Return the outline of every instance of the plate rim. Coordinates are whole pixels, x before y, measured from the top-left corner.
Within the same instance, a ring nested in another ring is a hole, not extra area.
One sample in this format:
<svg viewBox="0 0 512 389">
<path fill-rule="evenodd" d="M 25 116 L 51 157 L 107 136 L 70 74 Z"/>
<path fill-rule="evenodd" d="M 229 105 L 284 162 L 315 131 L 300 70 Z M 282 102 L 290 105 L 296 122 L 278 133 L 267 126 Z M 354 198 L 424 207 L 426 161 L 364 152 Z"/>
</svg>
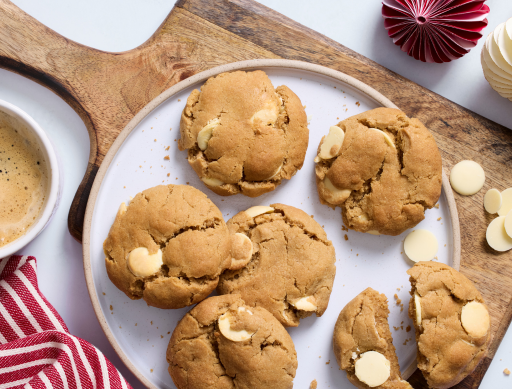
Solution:
<svg viewBox="0 0 512 389">
<path fill-rule="evenodd" d="M 83 227 L 83 264 L 87 288 L 94 312 L 102 330 L 118 356 L 125 365 L 139 380 L 142 384 L 151 389 L 158 389 L 131 361 L 117 342 L 109 325 L 102 311 L 93 279 L 90 251 L 92 219 L 99 191 L 104 178 L 113 159 L 131 132 L 155 109 L 171 97 L 195 83 L 200 82 L 224 72 L 257 68 L 276 68 L 301 70 L 319 74 L 342 82 L 356 89 L 385 107 L 392 108 L 399 108 L 382 94 L 373 88 L 357 79 L 346 74 L 323 66 L 295 60 L 279 59 L 252 59 L 222 65 L 203 71 L 177 83 L 157 96 L 136 114 L 119 134 L 105 156 L 98 170 L 92 186 L 86 208 Z M 461 251 L 460 227 L 456 203 L 448 178 L 443 168 L 442 179 L 442 185 L 448 204 L 452 225 L 453 267 L 459 271 Z M 407 379 L 416 369 L 416 364 L 411 364 L 405 371 L 403 375 Z"/>
</svg>

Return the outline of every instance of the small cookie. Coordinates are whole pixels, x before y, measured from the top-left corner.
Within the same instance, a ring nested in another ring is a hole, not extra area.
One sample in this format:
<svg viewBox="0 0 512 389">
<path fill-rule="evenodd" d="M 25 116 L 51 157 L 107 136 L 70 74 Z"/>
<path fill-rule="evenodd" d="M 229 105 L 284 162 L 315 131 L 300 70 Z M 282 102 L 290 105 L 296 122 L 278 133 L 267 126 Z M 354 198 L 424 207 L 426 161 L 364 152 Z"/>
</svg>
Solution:
<svg viewBox="0 0 512 389">
<path fill-rule="evenodd" d="M 395 349 L 392 342 L 392 337 L 387 319 L 389 312 L 386 296 L 377 292 L 371 288 L 367 288 L 346 305 L 341 311 L 334 328 L 333 341 L 334 353 L 340 368 L 346 371 L 349 381 L 357 387 L 363 389 L 370 387 L 389 389 L 413 389 L 408 382 L 402 380 Z"/>
<path fill-rule="evenodd" d="M 258 70 L 251 72 L 239 71 L 221 74 L 206 81 L 200 91 L 194 90 L 189 97 L 181 117 L 180 130 L 181 137 L 178 143 L 179 150 L 188 150 L 188 159 L 189 163 L 207 187 L 216 193 L 225 196 L 240 193 L 250 197 L 255 197 L 274 190 L 285 179 L 289 179 L 302 167 L 308 143 L 309 131 L 307 127 L 307 117 L 299 98 L 286 86 L 281 86 L 274 90 L 272 83 L 263 71 Z"/>
<path fill-rule="evenodd" d="M 208 298 L 196 306 L 183 317 L 174 330 L 167 349 L 166 357 L 169 364 L 168 370 L 177 389 L 203 389 L 261 388 L 292 389 L 297 367 L 297 355 L 291 337 L 284 328 L 269 312 L 262 308 L 246 306 L 238 295 L 227 295 Z"/>
<path fill-rule="evenodd" d="M 318 149 L 316 170 L 316 181 L 320 202 L 333 208 L 337 206 L 341 207 L 344 224 L 349 228 L 362 232 L 370 232 L 388 235 L 398 235 L 406 230 L 415 226 L 424 219 L 425 210 L 433 207 L 440 197 L 442 181 L 442 164 L 441 157 L 433 137 L 426 127 L 416 118 L 409 119 L 401 110 L 387 108 L 377 108 L 346 119 L 331 127 L 328 135 L 323 137 Z"/>
<path fill-rule="evenodd" d="M 260 306 L 270 311 L 284 326 L 298 326 L 300 318 L 309 316 L 313 313 L 320 317 L 327 308 L 336 271 L 334 247 L 321 226 L 302 210 L 282 204 L 273 204 L 269 207 L 263 206 L 253 207 L 236 215 L 226 223 L 231 233 L 245 235 L 251 244 L 249 258 L 240 268 L 237 259 L 246 256 L 241 254 L 233 261 L 236 267 L 223 273 L 220 278 L 218 288 L 219 294 L 239 293 L 249 306 Z"/>
<path fill-rule="evenodd" d="M 474 371 L 478 364 L 486 355 L 490 339 L 490 317 L 487 308 L 481 295 L 472 283 L 466 277 L 447 265 L 436 262 L 419 262 L 411 268 L 408 272 L 412 286 L 409 308 L 409 316 L 413 319 L 416 329 L 416 338 L 418 346 L 417 363 L 430 387 L 439 389 L 452 387 Z"/>
<path fill-rule="evenodd" d="M 231 243 L 229 233 L 220 211 L 203 193 L 193 187 L 180 185 L 162 185 L 142 191 L 135 196 L 128 207 L 123 202 L 103 246 L 107 272 L 111 281 L 131 299 L 144 299 L 149 305 L 161 308 L 180 308 L 199 302 L 208 296 L 217 286 L 220 273 L 229 266 Z"/>
</svg>

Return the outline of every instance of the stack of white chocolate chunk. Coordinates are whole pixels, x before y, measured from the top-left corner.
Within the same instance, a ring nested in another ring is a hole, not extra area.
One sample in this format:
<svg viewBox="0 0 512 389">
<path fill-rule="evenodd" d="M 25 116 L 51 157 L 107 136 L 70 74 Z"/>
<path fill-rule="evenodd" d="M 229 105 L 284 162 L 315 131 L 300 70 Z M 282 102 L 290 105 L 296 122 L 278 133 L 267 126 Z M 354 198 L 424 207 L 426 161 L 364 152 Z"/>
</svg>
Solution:
<svg viewBox="0 0 512 389">
<path fill-rule="evenodd" d="M 485 44 L 483 47 L 481 55 L 481 61 L 485 77 L 493 89 L 497 91 L 501 96 L 507 98 L 512 101 L 512 18 L 507 21 L 497 26 L 495 30 L 488 36 Z"/>
<path fill-rule="evenodd" d="M 490 247 L 497 251 L 507 251 L 512 249 L 512 188 L 509 188 L 500 193 L 497 189 L 490 189 L 484 197 L 484 206 L 487 212 L 493 214 L 497 213 L 498 217 L 493 220 L 489 225 L 487 229 L 486 236 L 487 241 Z"/>
</svg>

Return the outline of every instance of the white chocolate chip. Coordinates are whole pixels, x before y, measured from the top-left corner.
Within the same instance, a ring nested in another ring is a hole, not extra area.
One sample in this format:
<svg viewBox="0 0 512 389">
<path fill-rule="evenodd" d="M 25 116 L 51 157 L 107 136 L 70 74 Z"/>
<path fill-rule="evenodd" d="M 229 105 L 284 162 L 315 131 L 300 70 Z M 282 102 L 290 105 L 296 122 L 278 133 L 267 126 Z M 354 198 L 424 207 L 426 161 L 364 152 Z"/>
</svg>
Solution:
<svg viewBox="0 0 512 389">
<path fill-rule="evenodd" d="M 414 299 L 416 318 L 416 323 L 418 327 L 421 326 L 422 314 L 421 302 L 421 298 L 417 292 L 416 291 L 414 295 Z"/>
<path fill-rule="evenodd" d="M 507 251 L 512 249 L 512 238 L 507 233 L 505 227 L 505 222 L 506 216 L 501 216 L 494 219 L 489 225 L 486 232 L 486 239 L 490 247 L 497 251 Z"/>
<path fill-rule="evenodd" d="M 202 177 L 201 179 L 206 185 L 214 187 L 220 186 L 224 184 L 225 183 L 220 180 L 215 178 Z"/>
<path fill-rule="evenodd" d="M 119 206 L 118 214 L 123 215 L 126 213 L 127 209 L 127 207 L 125 203 L 123 203 L 125 202 L 121 203 L 120 208 Z"/>
<path fill-rule="evenodd" d="M 358 355 L 356 352 L 352 352 L 352 358 L 350 359 L 355 359 L 353 360 L 357 359 Z"/>
<path fill-rule="evenodd" d="M 430 261 L 436 256 L 438 249 L 438 243 L 436 238 L 433 233 L 427 230 L 419 229 L 408 234 L 404 241 L 404 249 L 405 253 L 410 260 L 414 262 L 425 261 Z"/>
<path fill-rule="evenodd" d="M 251 315 L 253 315 L 253 313 L 249 310 L 248 310 L 244 307 L 242 306 L 238 308 L 238 312 L 246 312 Z"/>
<path fill-rule="evenodd" d="M 255 206 L 250 208 L 245 211 L 248 215 L 248 216 L 253 218 L 260 215 L 268 213 L 273 213 L 275 209 L 271 207 L 267 206 Z"/>
<path fill-rule="evenodd" d="M 362 354 L 360 358 L 355 363 L 355 373 L 358 379 L 370 387 L 375 387 L 381 385 L 389 379 L 390 375 L 390 363 L 385 356 L 375 351 L 369 351 Z"/>
<path fill-rule="evenodd" d="M 362 214 L 357 217 L 362 221 L 367 222 L 369 221 L 368 215 L 365 213 Z"/>
<path fill-rule="evenodd" d="M 330 203 L 335 205 L 345 201 L 351 194 L 351 190 L 347 189 L 339 189 L 335 187 L 332 183 L 329 178 L 325 177 L 324 181 L 323 179 L 324 188 L 329 194 L 328 198 L 324 196 L 326 201 Z"/>
<path fill-rule="evenodd" d="M 502 204 L 498 212 L 499 217 L 500 216 L 506 216 L 512 209 L 512 188 L 509 188 L 501 192 L 502 200 Z"/>
<path fill-rule="evenodd" d="M 372 130 L 380 132 L 382 134 L 383 134 L 385 142 L 390 146 L 394 148 L 396 148 L 394 143 L 390 137 L 383 131 L 379 129 L 375 128 L 369 128 Z"/>
<path fill-rule="evenodd" d="M 239 342 L 244 341 L 250 339 L 254 332 L 250 333 L 244 329 L 244 330 L 235 331 L 231 329 L 230 322 L 231 317 L 232 319 L 232 315 L 230 312 L 226 312 L 226 313 L 220 316 L 218 320 L 219 329 L 222 334 L 228 339 L 235 342 Z"/>
<path fill-rule="evenodd" d="M 484 304 L 474 301 L 467 303 L 462 309 L 461 316 L 461 322 L 464 328 L 468 334 L 474 338 L 480 338 L 486 335 L 489 329 L 490 325 L 490 319 L 488 311 Z"/>
<path fill-rule="evenodd" d="M 485 181 L 485 173 L 482 167 L 476 162 L 469 160 L 465 160 L 456 164 L 452 169 L 450 173 L 450 182 L 453 189 L 458 193 L 466 196 L 475 194 L 481 190 Z"/>
<path fill-rule="evenodd" d="M 253 250 L 253 245 L 249 237 L 244 234 L 240 233 L 234 233 L 231 238 L 232 245 L 231 250 L 231 261 L 230 270 L 237 270 L 243 268 L 250 260 L 252 256 Z"/>
<path fill-rule="evenodd" d="M 281 172 L 282 168 L 283 165 L 280 165 L 279 167 L 273 175 L 266 179 L 269 180 L 273 178 L 278 174 Z"/>
<path fill-rule="evenodd" d="M 378 236 L 379 235 L 382 235 L 376 230 L 370 230 L 366 232 L 369 234 L 376 235 Z"/>
<path fill-rule="evenodd" d="M 501 207 L 502 203 L 502 198 L 501 194 L 498 190 L 493 188 L 487 191 L 484 197 L 484 207 L 487 212 L 491 214 L 494 214 L 498 212 Z"/>
<path fill-rule="evenodd" d="M 505 218 L 505 222 L 504 224 L 505 230 L 508 236 L 512 238 L 512 210 L 509 212 Z"/>
<path fill-rule="evenodd" d="M 330 126 L 328 135 L 324 139 L 320 147 L 320 151 L 318 157 L 325 160 L 330 159 L 336 156 L 341 148 L 344 140 L 345 134 L 342 129 L 336 126 Z"/>
<path fill-rule="evenodd" d="M 163 264 L 162 257 L 162 252 L 160 248 L 155 254 L 150 255 L 148 249 L 144 247 L 140 247 L 131 251 L 128 256 L 128 267 L 131 272 L 136 276 L 145 277 L 150 276 L 158 272 Z"/>
<path fill-rule="evenodd" d="M 263 109 L 258 111 L 252 116 L 250 121 L 252 125 L 256 120 L 260 121 L 264 125 L 274 124 L 277 120 L 279 114 L 280 108 L 271 100 L 266 102 Z M 282 107 L 282 105 L 279 106 Z"/>
<path fill-rule="evenodd" d="M 290 302 L 293 306 L 300 310 L 307 311 L 316 311 L 317 308 L 316 303 L 314 296 L 307 296 L 299 299 L 293 302 Z"/>
<path fill-rule="evenodd" d="M 213 131 L 216 127 L 220 125 L 220 121 L 219 117 L 209 121 L 206 126 L 204 126 L 200 132 L 198 134 L 197 139 L 198 147 L 202 150 L 204 151 L 208 147 L 208 143 L 212 136 L 213 132 Z"/>
</svg>

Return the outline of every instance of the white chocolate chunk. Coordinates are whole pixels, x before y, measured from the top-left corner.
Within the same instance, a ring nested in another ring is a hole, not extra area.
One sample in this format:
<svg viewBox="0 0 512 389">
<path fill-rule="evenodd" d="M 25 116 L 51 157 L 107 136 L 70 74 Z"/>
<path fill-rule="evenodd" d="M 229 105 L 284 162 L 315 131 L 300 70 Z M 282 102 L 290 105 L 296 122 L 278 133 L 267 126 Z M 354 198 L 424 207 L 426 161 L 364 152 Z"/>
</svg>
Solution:
<svg viewBox="0 0 512 389">
<path fill-rule="evenodd" d="M 316 303 L 314 296 L 307 296 L 290 303 L 299 310 L 308 311 L 316 311 L 317 308 Z"/>
<path fill-rule="evenodd" d="M 498 215 L 501 216 L 506 216 L 512 209 L 512 188 L 509 188 L 501 192 L 502 200 L 502 204 L 499 210 L 498 211 Z"/>
<path fill-rule="evenodd" d="M 416 322 L 417 326 L 421 326 L 422 315 L 421 302 L 421 298 L 417 292 L 415 292 L 414 297 L 415 308 L 416 318 Z"/>
<path fill-rule="evenodd" d="M 507 233 L 505 229 L 505 222 L 506 216 L 501 216 L 494 219 L 489 225 L 486 232 L 486 239 L 490 247 L 497 251 L 507 251 L 512 249 L 512 239 Z"/>
<path fill-rule="evenodd" d="M 281 104 L 279 108 L 271 99 L 265 103 L 265 105 L 263 109 L 256 112 L 250 119 L 251 124 L 258 121 L 265 125 L 270 125 L 274 124 L 277 120 L 280 110 Z"/>
<path fill-rule="evenodd" d="M 282 168 L 283 165 L 280 165 L 279 167 L 273 175 L 266 179 L 269 180 L 273 178 L 278 174 L 281 172 Z"/>
<path fill-rule="evenodd" d="M 325 198 L 326 201 L 330 203 L 335 205 L 340 203 L 344 201 L 350 196 L 351 192 L 351 190 L 347 189 L 339 189 L 335 187 L 332 183 L 329 178 L 325 177 L 324 182 L 323 180 L 324 188 L 324 189 L 328 191 L 330 195 L 329 198 Z"/>
<path fill-rule="evenodd" d="M 501 207 L 502 203 L 502 198 L 501 194 L 498 190 L 493 188 L 487 191 L 484 197 L 484 207 L 487 212 L 491 214 L 494 214 L 498 212 Z"/>
<path fill-rule="evenodd" d="M 462 195 L 472 195 L 480 191 L 484 184 L 485 180 L 485 173 L 482 167 L 476 162 L 469 160 L 465 160 L 456 164 L 452 169 L 450 173 L 450 182 L 453 189 L 458 193 Z"/>
<path fill-rule="evenodd" d="M 212 136 L 213 132 L 214 129 L 220 125 L 220 120 L 219 118 L 215 118 L 207 123 L 198 134 L 197 139 L 198 146 L 201 150 L 205 151 L 208 146 L 208 143 Z"/>
<path fill-rule="evenodd" d="M 249 310 L 248 310 L 244 307 L 242 306 L 238 308 L 238 312 L 246 312 L 251 315 L 253 315 L 253 313 Z"/>
<path fill-rule="evenodd" d="M 390 146 L 394 148 L 395 148 L 395 145 L 391 138 L 383 131 L 376 128 L 369 128 L 372 130 L 377 131 L 383 135 L 384 137 L 385 142 Z"/>
<path fill-rule="evenodd" d="M 333 158 L 337 155 L 343 143 L 345 135 L 344 131 L 340 128 L 336 126 L 331 126 L 328 133 L 320 147 L 320 151 L 318 155 L 319 158 L 324 160 Z"/>
<path fill-rule="evenodd" d="M 508 236 L 512 238 L 512 210 L 509 212 L 505 218 L 505 222 L 504 224 L 505 230 Z"/>
<path fill-rule="evenodd" d="M 250 260 L 252 256 L 253 250 L 253 245 L 249 237 L 244 234 L 240 233 L 235 233 L 231 238 L 232 245 L 231 250 L 231 261 L 230 270 L 237 270 L 243 268 Z"/>
<path fill-rule="evenodd" d="M 418 229 L 408 234 L 404 241 L 404 249 L 405 253 L 410 260 L 414 262 L 425 261 L 430 261 L 436 256 L 438 249 L 438 243 L 436 238 L 432 232 L 422 229 Z"/>
<path fill-rule="evenodd" d="M 123 215 L 126 213 L 127 209 L 126 203 L 122 202 L 124 203 L 121 203 L 120 208 L 119 206 L 118 214 Z"/>
<path fill-rule="evenodd" d="M 260 215 L 268 213 L 273 213 L 275 209 L 269 206 L 255 206 L 250 208 L 245 211 L 249 216 L 253 218 Z"/>
<path fill-rule="evenodd" d="M 156 253 L 150 255 L 148 249 L 144 247 L 140 247 L 131 251 L 128 256 L 128 267 L 131 272 L 136 276 L 145 277 L 150 276 L 158 272 L 163 264 L 162 257 L 162 252 L 160 248 Z"/>
<path fill-rule="evenodd" d="M 373 235 L 377 235 L 375 236 L 382 235 L 376 230 L 370 230 L 365 233 L 367 233 Z"/>
<path fill-rule="evenodd" d="M 355 363 L 355 373 L 358 379 L 370 387 L 375 387 L 381 385 L 389 379 L 390 375 L 390 363 L 385 356 L 375 351 L 369 351 L 362 354 L 360 358 Z"/>
<path fill-rule="evenodd" d="M 238 331 L 232 330 L 230 324 L 230 320 L 232 316 L 230 312 L 226 312 L 226 313 L 220 316 L 218 320 L 219 329 L 222 334 L 228 339 L 235 342 L 239 342 L 244 341 L 250 339 L 254 332 L 250 333 L 244 329 Z"/>
<path fill-rule="evenodd" d="M 490 325 L 490 319 L 488 311 L 484 304 L 474 301 L 467 303 L 462 309 L 461 316 L 461 322 L 464 328 L 469 335 L 475 338 L 480 338 L 486 335 L 489 329 Z"/>
<path fill-rule="evenodd" d="M 352 358 L 350 359 L 355 359 L 353 360 L 357 359 L 358 355 L 356 352 L 352 352 Z"/>
<path fill-rule="evenodd" d="M 214 187 L 220 186 L 224 184 L 225 183 L 220 180 L 215 178 L 202 177 L 201 179 L 206 185 Z"/>
</svg>

